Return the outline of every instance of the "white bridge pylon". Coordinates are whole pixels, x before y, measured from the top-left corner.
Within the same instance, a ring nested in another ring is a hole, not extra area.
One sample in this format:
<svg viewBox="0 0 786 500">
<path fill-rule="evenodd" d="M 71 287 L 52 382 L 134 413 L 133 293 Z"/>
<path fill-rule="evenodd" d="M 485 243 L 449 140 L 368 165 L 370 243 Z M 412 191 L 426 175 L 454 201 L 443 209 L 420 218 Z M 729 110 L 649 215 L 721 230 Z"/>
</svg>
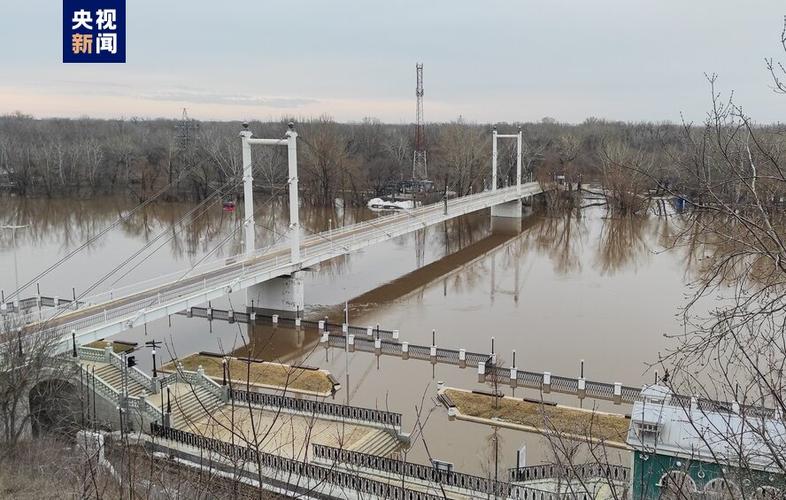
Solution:
<svg viewBox="0 0 786 500">
<path fill-rule="evenodd" d="M 495 125 L 492 132 L 492 181 L 491 190 L 496 192 L 498 183 L 498 138 L 516 139 L 517 143 L 516 156 L 516 192 L 520 195 L 522 191 L 522 149 L 523 139 L 521 127 L 519 127 L 517 134 L 499 134 Z M 491 215 L 494 217 L 504 217 L 521 218 L 521 198 L 508 203 L 497 205 L 491 207 Z"/>
<path fill-rule="evenodd" d="M 294 122 L 289 122 L 285 139 L 271 139 L 253 138 L 252 132 L 248 130 L 248 123 L 243 122 L 244 130 L 240 132 L 242 147 L 243 179 L 244 187 L 244 209 L 245 251 L 247 256 L 251 256 L 255 250 L 255 228 L 253 194 L 253 163 L 251 157 L 251 145 L 287 146 L 288 154 L 289 219 L 289 236 L 291 251 L 291 261 L 294 265 L 300 262 L 299 200 L 298 183 L 297 156 L 297 140 L 298 134 L 294 131 Z"/>
<path fill-rule="evenodd" d="M 253 138 L 247 123 L 243 124 L 244 129 L 241 133 L 244 189 L 245 256 L 250 259 L 255 253 L 255 228 L 253 194 L 253 163 L 251 157 L 251 146 L 256 144 L 274 146 L 287 146 L 288 154 L 288 173 L 289 219 L 288 235 L 290 246 L 290 265 L 293 271 L 287 276 L 275 277 L 268 281 L 246 288 L 246 306 L 258 305 L 278 310 L 293 310 L 299 317 L 299 313 L 304 307 L 304 285 L 300 269 L 302 264 L 300 242 L 299 207 L 298 173 L 297 168 L 297 134 L 294 129 L 294 123 L 290 122 L 284 139 L 271 139 Z"/>
</svg>

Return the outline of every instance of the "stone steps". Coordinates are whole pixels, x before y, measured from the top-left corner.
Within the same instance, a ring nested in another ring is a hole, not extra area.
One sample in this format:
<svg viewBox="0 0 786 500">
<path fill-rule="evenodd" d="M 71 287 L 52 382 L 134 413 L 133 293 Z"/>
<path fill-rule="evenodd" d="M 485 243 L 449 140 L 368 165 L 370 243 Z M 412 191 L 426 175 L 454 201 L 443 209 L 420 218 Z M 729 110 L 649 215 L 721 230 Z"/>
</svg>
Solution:
<svg viewBox="0 0 786 500">
<path fill-rule="evenodd" d="M 106 364 L 95 369 L 95 375 L 120 393 L 122 393 L 122 381 L 123 375 L 121 370 L 113 365 L 109 364 Z M 128 381 L 128 395 L 132 397 L 146 397 L 149 393 L 148 388 L 138 383 L 129 376 Z"/>
<path fill-rule="evenodd" d="M 397 436 L 391 432 L 383 430 L 378 430 L 365 437 L 355 446 L 355 451 L 372 455 L 387 457 L 400 448 L 401 444 Z"/>
<path fill-rule="evenodd" d="M 223 401 L 208 390 L 204 388 L 196 386 L 192 386 L 187 392 L 174 398 L 171 404 L 172 411 L 170 425 L 175 428 L 186 430 L 192 425 L 202 420 L 207 416 L 213 413 L 219 408 L 224 405 Z"/>
</svg>

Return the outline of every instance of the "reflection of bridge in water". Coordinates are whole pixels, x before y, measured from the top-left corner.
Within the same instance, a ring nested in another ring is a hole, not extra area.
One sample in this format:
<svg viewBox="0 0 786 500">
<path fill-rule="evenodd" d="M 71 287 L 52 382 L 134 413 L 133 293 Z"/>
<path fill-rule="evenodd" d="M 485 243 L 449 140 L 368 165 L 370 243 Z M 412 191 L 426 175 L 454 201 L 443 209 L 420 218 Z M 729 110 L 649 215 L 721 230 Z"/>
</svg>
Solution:
<svg viewBox="0 0 786 500">
<path fill-rule="evenodd" d="M 518 241 L 522 230 L 527 230 L 542 220 L 531 215 L 520 220 L 510 220 L 505 224 L 493 223 L 492 233 L 452 253 L 448 253 L 439 259 L 358 296 L 349 301 L 350 315 L 354 317 L 359 314 L 379 312 L 388 305 L 420 294 L 430 285 L 442 279 L 447 294 L 447 280 L 486 258 L 504 252 Z M 239 355 L 288 362 L 299 359 L 302 355 L 311 353 L 319 343 L 320 333 L 317 329 L 307 328 L 301 329 L 297 334 L 281 335 L 270 322 L 258 321 L 252 324 L 248 335 L 255 341 L 238 351 Z M 344 318 L 344 304 L 317 309 L 316 315 L 321 318 Z M 244 322 L 241 318 L 248 316 L 233 313 L 238 322 Z M 223 320 L 222 313 L 216 312 L 213 319 Z M 340 330 L 341 325 L 337 323 L 329 329 L 336 331 Z M 193 315 L 205 314 L 194 308 Z M 290 324 L 287 320 L 282 318 L 282 325 Z M 492 289 L 497 289 L 492 279 Z"/>
</svg>

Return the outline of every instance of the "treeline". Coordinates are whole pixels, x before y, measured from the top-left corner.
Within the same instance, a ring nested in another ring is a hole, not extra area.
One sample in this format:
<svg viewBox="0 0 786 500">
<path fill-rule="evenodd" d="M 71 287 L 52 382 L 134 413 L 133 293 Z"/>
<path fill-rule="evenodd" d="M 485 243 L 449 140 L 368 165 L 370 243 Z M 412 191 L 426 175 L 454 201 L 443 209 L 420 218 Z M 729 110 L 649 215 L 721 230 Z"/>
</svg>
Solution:
<svg viewBox="0 0 786 500">
<path fill-rule="evenodd" d="M 55 197 L 127 192 L 139 200 L 165 188 L 168 199 L 201 199 L 228 182 L 228 195 L 241 192 L 240 122 L 157 120 L 37 119 L 24 114 L 0 116 L 0 185 L 21 195 Z M 605 180 L 619 183 L 627 176 L 608 171 L 615 165 L 635 163 L 651 172 L 653 178 L 678 177 L 674 158 L 685 150 L 685 131 L 680 125 L 653 123 L 626 123 L 589 119 L 578 125 L 562 124 L 546 117 L 538 123 L 498 124 L 499 133 L 515 133 L 520 125 L 524 134 L 523 166 L 526 177 L 549 180 L 563 174 L 569 180 Z M 313 203 L 331 203 L 337 195 L 359 204 L 391 183 L 411 177 L 414 134 L 413 125 L 386 124 L 370 117 L 358 123 L 339 123 L 325 116 L 296 123 L 299 138 L 299 175 L 304 197 Z M 457 121 L 426 125 L 429 176 L 441 190 L 444 185 L 461 195 L 488 188 L 491 178 L 491 125 Z M 286 183 L 286 151 L 282 148 L 254 148 L 255 182 L 259 189 L 278 190 Z M 499 184 L 515 183 L 516 167 L 515 140 L 499 140 Z M 249 127 L 257 137 L 283 137 L 287 119 L 277 122 L 252 122 Z"/>
</svg>

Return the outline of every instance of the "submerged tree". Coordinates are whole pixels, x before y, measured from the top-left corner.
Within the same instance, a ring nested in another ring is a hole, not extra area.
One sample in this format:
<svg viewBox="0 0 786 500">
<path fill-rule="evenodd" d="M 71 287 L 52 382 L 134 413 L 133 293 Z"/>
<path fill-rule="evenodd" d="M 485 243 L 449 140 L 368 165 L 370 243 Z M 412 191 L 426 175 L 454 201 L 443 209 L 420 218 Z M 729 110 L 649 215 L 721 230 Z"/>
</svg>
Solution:
<svg viewBox="0 0 786 500">
<path fill-rule="evenodd" d="M 770 469 L 786 473 L 786 436 L 778 430 L 783 428 L 786 409 L 784 370 L 786 363 L 786 221 L 783 214 L 786 198 L 786 143 L 783 126 L 759 127 L 731 98 L 723 99 L 717 89 L 717 77 L 711 74 L 708 79 L 712 95 L 712 107 L 702 127 L 684 126 L 687 147 L 681 168 L 687 191 L 680 193 L 697 211 L 687 219 L 677 242 L 688 247 L 690 252 L 701 251 L 699 274 L 693 285 L 693 295 L 684 310 L 685 332 L 672 338 L 673 346 L 659 361 L 671 374 L 665 382 L 676 392 L 729 403 L 712 403 L 711 407 L 731 410 L 730 419 L 740 419 L 741 425 L 710 429 L 696 429 L 708 450 L 725 449 L 725 455 L 716 457 L 719 463 L 741 468 L 743 474 L 753 474 L 753 464 L 767 463 Z M 776 72 L 784 68 L 769 60 L 768 66 L 774 77 L 776 90 L 784 90 Z M 698 314 L 699 304 L 712 303 L 709 314 Z M 786 52 L 786 28 L 781 42 Z"/>
</svg>

